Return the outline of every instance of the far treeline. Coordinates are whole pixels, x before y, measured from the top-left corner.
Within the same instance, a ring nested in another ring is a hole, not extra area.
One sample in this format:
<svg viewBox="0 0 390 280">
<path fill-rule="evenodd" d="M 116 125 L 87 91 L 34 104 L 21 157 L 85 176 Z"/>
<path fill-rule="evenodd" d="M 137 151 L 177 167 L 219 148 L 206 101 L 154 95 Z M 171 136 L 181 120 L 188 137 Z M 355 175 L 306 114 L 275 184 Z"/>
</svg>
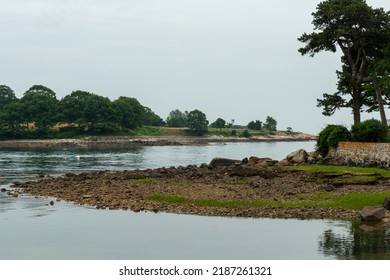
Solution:
<svg viewBox="0 0 390 280">
<path fill-rule="evenodd" d="M 59 100 L 53 90 L 42 85 L 34 85 L 24 93 L 22 98 L 17 98 L 13 90 L 8 86 L 0 84 L 0 140 L 10 139 L 53 138 L 63 138 L 76 137 L 82 135 L 131 135 L 132 131 L 147 126 L 159 127 L 163 126 L 174 127 L 186 127 L 189 134 L 199 136 L 205 135 L 208 131 L 209 123 L 205 114 L 198 110 L 182 112 L 178 109 L 171 111 L 169 115 L 165 121 L 148 107 L 141 105 L 136 98 L 122 96 L 113 101 L 108 98 L 90 92 L 77 90 Z M 258 120 L 248 123 L 248 129 L 276 131 L 276 120 L 268 116 L 264 124 Z M 219 117 L 210 127 L 221 128 L 235 128 L 234 121 L 228 123 Z M 250 136 L 249 132 L 245 130 L 244 137 Z M 235 130 L 232 130 L 232 135 L 235 135 Z"/>
</svg>

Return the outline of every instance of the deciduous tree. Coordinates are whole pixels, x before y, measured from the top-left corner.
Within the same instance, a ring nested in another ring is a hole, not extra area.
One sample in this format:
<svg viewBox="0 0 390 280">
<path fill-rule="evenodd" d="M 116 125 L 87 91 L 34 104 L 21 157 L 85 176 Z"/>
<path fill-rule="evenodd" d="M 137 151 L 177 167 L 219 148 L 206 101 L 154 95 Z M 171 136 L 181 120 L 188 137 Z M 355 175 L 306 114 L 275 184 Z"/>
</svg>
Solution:
<svg viewBox="0 0 390 280">
<path fill-rule="evenodd" d="M 208 129 L 208 125 L 209 123 L 205 114 L 199 110 L 194 110 L 190 112 L 189 112 L 187 121 L 188 123 L 188 127 L 189 131 L 192 135 L 201 136 L 205 135 L 207 133 Z"/>
</svg>

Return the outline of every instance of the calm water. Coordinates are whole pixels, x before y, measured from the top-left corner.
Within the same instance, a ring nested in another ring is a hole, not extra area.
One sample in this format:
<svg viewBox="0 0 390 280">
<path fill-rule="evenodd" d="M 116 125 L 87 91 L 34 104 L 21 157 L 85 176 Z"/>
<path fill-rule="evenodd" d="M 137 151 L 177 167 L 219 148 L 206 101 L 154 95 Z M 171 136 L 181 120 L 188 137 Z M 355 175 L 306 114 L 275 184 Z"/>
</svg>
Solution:
<svg viewBox="0 0 390 280">
<path fill-rule="evenodd" d="M 323 220 L 293 220 L 208 217 L 168 214 L 140 213 L 117 210 L 97 210 L 93 208 L 57 202 L 52 206 L 48 205 L 51 199 L 24 196 L 14 198 L 0 192 L 0 238 L 1 242 L 0 259 L 390 259 L 390 230 L 378 227 L 362 225 L 358 222 Z M 97 149 L 93 150 L 81 149 L 0 149 L 0 183 L 3 187 L 16 180 L 21 181 L 33 178 L 39 174 L 59 175 L 68 172 L 113 169 L 117 170 L 207 163 L 215 156 L 241 159 L 251 155 L 281 159 L 290 152 L 300 148 L 313 150 L 314 142 L 277 142 L 275 143 L 234 143 L 199 146 L 148 147 L 133 149 Z M 75 159 L 75 155 L 81 156 L 79 160 Z"/>
</svg>

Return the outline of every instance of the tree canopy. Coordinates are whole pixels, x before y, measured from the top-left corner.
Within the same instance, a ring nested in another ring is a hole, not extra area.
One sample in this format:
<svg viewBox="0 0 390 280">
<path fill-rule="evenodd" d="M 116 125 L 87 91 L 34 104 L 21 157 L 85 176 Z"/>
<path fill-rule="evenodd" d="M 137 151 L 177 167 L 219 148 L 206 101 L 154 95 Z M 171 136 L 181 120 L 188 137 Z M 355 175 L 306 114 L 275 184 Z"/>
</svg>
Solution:
<svg viewBox="0 0 390 280">
<path fill-rule="evenodd" d="M 187 111 L 183 112 L 178 109 L 177 109 L 170 112 L 166 120 L 167 125 L 170 127 L 187 127 L 188 116 L 188 112 Z"/>
<path fill-rule="evenodd" d="M 265 129 L 271 131 L 276 131 L 277 129 L 277 121 L 273 118 L 269 116 L 267 116 L 266 121 L 263 126 L 264 128 Z"/>
<path fill-rule="evenodd" d="M 257 120 L 256 121 L 252 121 L 248 123 L 247 127 L 248 129 L 257 130 L 261 130 L 263 127 L 263 123 L 261 121 Z"/>
<path fill-rule="evenodd" d="M 225 128 L 226 124 L 226 121 L 224 119 L 220 118 L 219 117 L 216 121 L 209 125 L 211 126 L 209 127 L 216 128 L 220 129 Z"/>
<path fill-rule="evenodd" d="M 377 106 L 381 113 L 382 122 L 386 121 L 382 103 L 382 95 L 378 80 L 385 71 L 379 71 L 378 65 L 381 61 L 388 70 L 389 63 L 383 63 L 384 51 L 389 46 L 390 32 L 390 14 L 381 8 L 374 9 L 363 0 L 327 0 L 318 4 L 316 12 L 312 13 L 313 17 L 312 23 L 315 31 L 309 34 L 305 33 L 297 39 L 306 45 L 298 50 L 303 55 L 313 56 L 318 53 L 324 51 L 336 52 L 337 48 L 341 50 L 342 71 L 338 71 L 338 92 L 331 94 L 324 94 L 322 99 L 318 99 L 318 106 L 324 107 L 323 115 L 332 115 L 337 109 L 345 107 L 352 108 L 355 123 L 360 123 L 360 114 L 363 107 L 368 105 L 362 93 L 362 84 L 371 83 L 375 90 Z"/>
<path fill-rule="evenodd" d="M 208 125 L 209 123 L 205 114 L 199 110 L 196 109 L 188 113 L 187 124 L 188 124 L 188 128 L 190 133 L 196 136 L 202 136 L 206 134 L 208 130 Z"/>
<path fill-rule="evenodd" d="M 4 107 L 13 102 L 17 99 L 13 90 L 9 87 L 5 85 L 0 85 L 0 111 L 3 110 Z"/>
<path fill-rule="evenodd" d="M 58 124 L 61 124 L 60 130 L 77 130 L 77 133 L 99 134 L 110 133 L 116 131 L 134 129 L 144 125 L 160 125 L 164 124 L 163 120 L 150 109 L 141 105 L 137 99 L 123 96 L 113 101 L 106 97 L 85 91 L 77 90 L 64 97 L 59 101 L 56 97 L 56 93 L 51 89 L 41 85 L 35 85 L 26 91 L 21 99 L 17 98 L 13 90 L 9 86 L 0 85 L 0 139 L 31 138 L 43 138 L 52 137 L 53 127 Z"/>
</svg>

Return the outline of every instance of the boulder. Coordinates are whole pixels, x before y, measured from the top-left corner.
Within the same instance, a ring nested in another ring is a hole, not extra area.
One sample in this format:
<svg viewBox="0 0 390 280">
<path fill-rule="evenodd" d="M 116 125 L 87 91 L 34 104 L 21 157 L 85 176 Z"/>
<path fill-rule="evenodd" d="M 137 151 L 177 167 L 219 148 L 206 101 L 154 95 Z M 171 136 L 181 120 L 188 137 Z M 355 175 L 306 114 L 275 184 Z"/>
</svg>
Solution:
<svg viewBox="0 0 390 280">
<path fill-rule="evenodd" d="M 390 197 L 386 197 L 382 205 L 384 205 L 382 206 L 388 210 L 390 210 Z"/>
<path fill-rule="evenodd" d="M 253 157 L 250 157 L 248 161 L 248 165 L 263 167 L 266 167 L 275 165 L 278 161 L 273 160 L 270 158 L 260 158 L 252 156 Z"/>
<path fill-rule="evenodd" d="M 319 153 L 315 151 L 310 151 L 312 152 L 308 152 L 308 157 L 317 158 L 319 155 Z"/>
<path fill-rule="evenodd" d="M 254 166 L 264 167 L 267 167 L 276 165 L 279 162 L 276 160 L 263 160 L 265 161 L 261 161 Z"/>
<path fill-rule="evenodd" d="M 235 165 L 241 161 L 237 160 L 224 158 L 220 158 L 216 157 L 218 158 L 213 158 L 209 164 L 209 167 L 213 168 L 218 167 L 225 167 Z"/>
<path fill-rule="evenodd" d="M 276 166 L 287 166 L 291 165 L 288 161 L 287 159 L 285 159 L 278 161 L 276 164 Z"/>
<path fill-rule="evenodd" d="M 367 206 L 363 208 L 359 213 L 360 216 L 363 221 L 378 221 L 382 220 L 385 216 L 385 209 L 382 207 Z"/>
<path fill-rule="evenodd" d="M 308 156 L 307 152 L 303 149 L 300 149 L 296 151 L 291 153 L 286 157 L 287 161 L 296 164 L 305 163 L 308 157 Z"/>
</svg>

